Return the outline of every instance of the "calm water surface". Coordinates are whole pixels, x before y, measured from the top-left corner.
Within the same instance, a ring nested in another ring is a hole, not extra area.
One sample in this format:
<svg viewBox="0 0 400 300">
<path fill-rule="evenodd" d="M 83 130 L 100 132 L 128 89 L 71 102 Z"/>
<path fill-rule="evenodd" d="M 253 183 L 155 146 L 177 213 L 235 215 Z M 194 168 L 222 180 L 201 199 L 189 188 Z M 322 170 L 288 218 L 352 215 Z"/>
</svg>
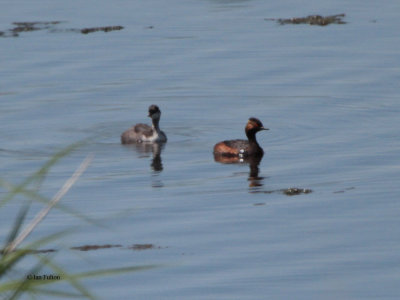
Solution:
<svg viewBox="0 0 400 300">
<path fill-rule="evenodd" d="M 96 155 L 88 170 L 61 202 L 93 218 L 102 219 L 105 227 L 92 226 L 59 210 L 52 211 L 31 238 L 36 238 L 79 224 L 79 231 L 48 247 L 60 249 L 54 259 L 71 272 L 136 265 L 161 264 L 161 268 L 118 276 L 85 281 L 86 287 L 105 299 L 396 299 L 400 296 L 400 221 L 399 186 L 400 40 L 398 36 L 400 3 L 386 0 L 385 5 L 355 1 L 270 2 L 266 1 L 194 0 L 186 1 L 113 1 L 57 2 L 2 1 L 0 32 L 12 28 L 15 21 L 64 21 L 53 29 L 22 33 L 17 37 L 1 37 L 0 102 L 0 157 L 2 178 L 17 184 L 40 167 L 56 151 L 74 142 L 86 139 L 91 140 L 55 166 L 40 187 L 43 195 L 51 197 L 89 152 Z M 244 125 L 250 116 L 258 117 L 270 131 L 258 133 L 259 142 L 266 152 L 259 166 L 258 180 L 249 180 L 249 164 L 217 164 L 212 155 L 212 146 L 219 140 L 244 137 Z M 135 122 L 148 122 L 147 107 L 154 102 L 162 109 L 161 127 L 168 135 L 168 143 L 161 149 L 120 145 L 119 135 Z M 323 15 L 346 13 L 347 24 L 322 27 L 305 25 L 280 25 L 263 19 L 301 17 L 316 13 Z M 0 209 L 0 237 L 4 240 L 22 202 L 14 201 Z M 122 24 L 124 30 L 84 35 L 69 29 Z M 84 252 L 69 250 L 73 246 L 117 244 L 123 247 Z M 288 197 L 280 191 L 292 187 L 312 189 L 312 193 Z M 154 244 L 154 249 L 136 251 L 128 248 L 134 244 Z M 35 204 L 31 216 L 42 206 Z"/>
</svg>

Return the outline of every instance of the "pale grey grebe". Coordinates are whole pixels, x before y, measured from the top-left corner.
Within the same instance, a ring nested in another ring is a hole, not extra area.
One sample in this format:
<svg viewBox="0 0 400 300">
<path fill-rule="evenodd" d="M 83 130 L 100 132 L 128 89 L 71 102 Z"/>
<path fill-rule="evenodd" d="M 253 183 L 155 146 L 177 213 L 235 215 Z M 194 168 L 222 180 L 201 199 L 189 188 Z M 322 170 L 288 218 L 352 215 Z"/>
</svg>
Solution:
<svg viewBox="0 0 400 300">
<path fill-rule="evenodd" d="M 245 128 L 245 132 L 248 140 L 239 140 L 241 139 L 233 140 L 228 140 L 217 143 L 214 147 L 214 155 L 219 155 L 231 157 L 238 157 L 261 156 L 264 154 L 263 149 L 259 145 L 256 139 L 256 133 L 263 130 L 269 130 L 268 128 L 264 128 L 260 120 L 256 118 L 250 118 L 247 123 Z"/>
<path fill-rule="evenodd" d="M 167 138 L 164 132 L 160 130 L 159 125 L 159 121 L 161 116 L 161 112 L 156 104 L 149 107 L 149 116 L 152 120 L 152 126 L 147 125 L 141 123 L 137 124 L 126 131 L 121 135 L 121 143 L 126 144 L 146 142 L 166 142 Z"/>
</svg>

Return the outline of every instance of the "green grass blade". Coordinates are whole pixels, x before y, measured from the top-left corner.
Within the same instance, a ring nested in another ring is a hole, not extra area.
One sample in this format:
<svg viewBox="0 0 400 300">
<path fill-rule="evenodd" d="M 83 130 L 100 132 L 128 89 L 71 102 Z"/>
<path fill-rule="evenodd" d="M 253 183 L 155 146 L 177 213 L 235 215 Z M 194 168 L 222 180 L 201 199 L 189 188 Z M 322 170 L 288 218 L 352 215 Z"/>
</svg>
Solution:
<svg viewBox="0 0 400 300">
<path fill-rule="evenodd" d="M 1 207 L 10 201 L 16 195 L 20 193 L 31 183 L 35 181 L 39 181 L 43 179 L 51 167 L 56 163 L 62 158 L 69 154 L 74 150 L 79 147 L 84 143 L 82 142 L 77 142 L 61 150 L 51 157 L 51 159 L 46 162 L 40 169 L 27 178 L 21 183 L 15 186 L 15 188 L 10 191 L 0 202 L 0 207 Z"/>
<path fill-rule="evenodd" d="M 82 295 L 78 293 L 69 292 L 65 291 L 54 290 L 46 288 L 40 288 L 34 287 L 34 292 L 41 295 L 44 295 L 60 298 L 60 297 L 65 298 L 82 298 Z"/>
<path fill-rule="evenodd" d="M 4 276 L 8 271 L 12 269 L 15 264 L 17 263 L 28 254 L 31 252 L 27 250 L 18 250 L 13 252 L 6 255 L 3 255 L 0 261 L 0 278 Z"/>
<path fill-rule="evenodd" d="M 60 267 L 55 264 L 51 261 L 44 257 L 42 258 L 48 267 L 49 267 L 58 275 L 64 280 L 68 281 L 68 283 L 78 291 L 85 297 L 91 299 L 96 299 L 90 293 L 79 281 L 79 277 L 75 275 L 71 275 L 66 272 Z"/>
<path fill-rule="evenodd" d="M 74 230 L 70 229 L 61 231 L 37 240 L 28 244 L 27 244 L 25 248 L 15 250 L 2 256 L 0 263 L 0 278 L 10 269 L 17 263 L 25 256 L 31 254 L 40 247 L 42 247 L 50 242 L 61 239 L 60 238 L 64 235 L 68 234 Z"/>
<path fill-rule="evenodd" d="M 71 177 L 66 180 L 64 184 L 53 197 L 49 204 L 38 212 L 34 218 L 11 243 L 7 246 L 6 251 L 7 252 L 13 251 L 16 247 L 26 239 L 38 225 L 49 213 L 54 206 L 56 204 L 60 201 L 84 172 L 89 165 L 93 158 L 92 154 L 86 157 L 74 172 Z"/>
<path fill-rule="evenodd" d="M 143 271 L 152 269 L 157 268 L 163 267 L 163 265 L 159 265 L 153 264 L 155 265 L 150 265 L 134 266 L 117 268 L 107 269 L 97 270 L 79 273 L 74 274 L 72 275 L 78 278 L 89 278 L 101 276 L 115 275 L 120 274 L 131 272 Z"/>
<path fill-rule="evenodd" d="M 100 222 L 93 219 L 81 213 L 74 209 L 60 203 L 57 203 L 54 207 L 64 212 L 68 213 L 81 219 L 93 225 L 103 227 L 103 226 Z M 51 200 L 48 198 L 41 195 L 38 192 L 23 188 L 19 190 L 20 194 L 30 199 L 34 200 L 41 203 L 48 204 Z M 10 192 L 17 189 L 18 187 L 17 186 L 5 181 L 1 179 L 0 180 L 0 185 L 4 188 L 9 190 L 9 192 Z"/>
<path fill-rule="evenodd" d="M 19 282 L 19 285 L 15 287 L 13 294 L 7 299 L 12 300 L 14 300 L 18 298 L 20 294 L 24 292 L 29 291 L 31 285 L 32 283 L 33 285 L 34 281 L 28 279 L 28 275 L 31 274 L 37 274 L 43 267 L 44 266 L 43 261 L 40 261 L 28 272 L 23 280 Z"/>
<path fill-rule="evenodd" d="M 6 244 L 4 248 L 5 249 L 7 245 L 13 241 L 16 237 L 25 219 L 26 215 L 29 210 L 31 202 L 30 200 L 28 203 L 22 206 L 17 216 L 6 241 Z"/>
</svg>

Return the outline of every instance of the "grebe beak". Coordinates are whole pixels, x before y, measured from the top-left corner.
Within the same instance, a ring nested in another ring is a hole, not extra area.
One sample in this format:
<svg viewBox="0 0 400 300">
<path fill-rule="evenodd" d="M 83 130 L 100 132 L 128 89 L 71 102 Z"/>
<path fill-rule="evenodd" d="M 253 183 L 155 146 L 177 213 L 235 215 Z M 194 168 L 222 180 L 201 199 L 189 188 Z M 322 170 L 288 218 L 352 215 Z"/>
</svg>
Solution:
<svg viewBox="0 0 400 300">
<path fill-rule="evenodd" d="M 260 130 L 269 130 L 269 128 L 261 127 L 260 126 Z"/>
</svg>

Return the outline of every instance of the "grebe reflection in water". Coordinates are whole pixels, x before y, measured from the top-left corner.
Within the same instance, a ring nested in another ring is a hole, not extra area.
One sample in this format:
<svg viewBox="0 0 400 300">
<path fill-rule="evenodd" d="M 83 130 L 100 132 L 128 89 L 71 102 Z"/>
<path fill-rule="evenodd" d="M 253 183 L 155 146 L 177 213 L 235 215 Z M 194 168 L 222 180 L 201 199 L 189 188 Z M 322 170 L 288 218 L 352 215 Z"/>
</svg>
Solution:
<svg viewBox="0 0 400 300">
<path fill-rule="evenodd" d="M 217 162 L 224 164 L 248 164 L 249 166 L 249 174 L 248 179 L 249 183 L 249 187 L 259 187 L 263 185 L 262 181 L 263 181 L 264 177 L 259 177 L 259 165 L 263 157 L 263 155 L 251 156 L 244 158 L 243 158 L 236 156 L 231 156 L 231 157 L 219 155 L 214 153 L 214 160 Z"/>
<path fill-rule="evenodd" d="M 153 159 L 152 157 L 151 165 L 150 165 L 153 171 L 160 172 L 163 170 L 163 166 L 161 157 L 161 153 L 162 151 L 165 147 L 165 143 L 137 143 L 129 146 L 136 148 L 134 149 L 140 154 L 147 154 L 152 153 Z"/>
</svg>

